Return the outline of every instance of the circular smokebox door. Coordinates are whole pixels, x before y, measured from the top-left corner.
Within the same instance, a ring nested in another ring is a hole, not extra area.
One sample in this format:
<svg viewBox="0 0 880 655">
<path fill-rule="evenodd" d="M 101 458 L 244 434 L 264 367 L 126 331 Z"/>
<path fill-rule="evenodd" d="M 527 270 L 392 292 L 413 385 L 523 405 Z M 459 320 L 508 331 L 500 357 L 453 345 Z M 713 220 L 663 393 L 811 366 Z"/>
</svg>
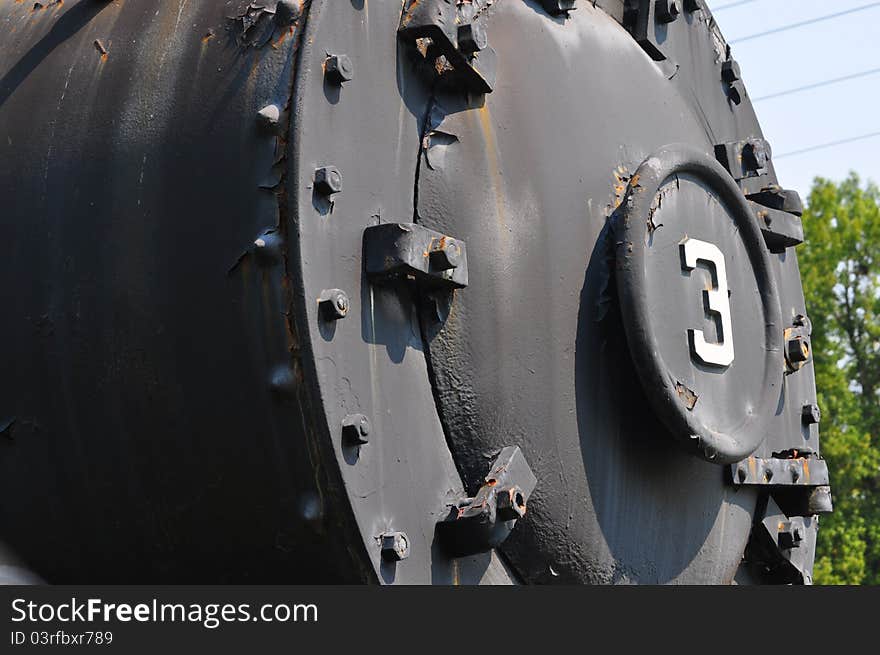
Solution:
<svg viewBox="0 0 880 655">
<path fill-rule="evenodd" d="M 746 458 L 765 440 L 767 420 L 773 416 L 779 400 L 783 370 L 779 300 L 768 253 L 759 226 L 738 186 L 724 169 L 710 156 L 686 146 L 668 146 L 645 160 L 630 182 L 626 197 L 615 216 L 616 278 L 628 342 L 636 369 L 650 401 L 668 429 L 698 455 L 712 462 L 727 463 Z"/>
</svg>

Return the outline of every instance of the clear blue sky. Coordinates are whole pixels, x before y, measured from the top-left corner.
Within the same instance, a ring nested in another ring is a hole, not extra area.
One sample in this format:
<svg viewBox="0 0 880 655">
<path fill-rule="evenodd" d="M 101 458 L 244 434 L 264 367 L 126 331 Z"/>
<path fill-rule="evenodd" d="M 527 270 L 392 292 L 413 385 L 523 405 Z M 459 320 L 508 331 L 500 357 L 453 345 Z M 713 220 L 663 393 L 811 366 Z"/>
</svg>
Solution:
<svg viewBox="0 0 880 655">
<path fill-rule="evenodd" d="M 873 7 L 836 18 L 758 38 L 731 44 L 734 58 L 740 63 L 746 87 L 753 100 L 766 95 L 831 79 L 880 68 L 880 3 L 866 0 L 708 0 L 724 35 L 729 42 L 739 38 L 868 5 Z M 880 76 L 879 72 L 865 77 L 772 99 L 755 102 L 755 107 L 766 138 L 771 144 L 780 185 L 798 190 L 806 201 L 813 177 L 820 176 L 840 181 L 852 170 L 880 184 L 880 136 L 798 155 L 778 158 L 783 154 L 809 147 L 880 131 Z"/>
</svg>

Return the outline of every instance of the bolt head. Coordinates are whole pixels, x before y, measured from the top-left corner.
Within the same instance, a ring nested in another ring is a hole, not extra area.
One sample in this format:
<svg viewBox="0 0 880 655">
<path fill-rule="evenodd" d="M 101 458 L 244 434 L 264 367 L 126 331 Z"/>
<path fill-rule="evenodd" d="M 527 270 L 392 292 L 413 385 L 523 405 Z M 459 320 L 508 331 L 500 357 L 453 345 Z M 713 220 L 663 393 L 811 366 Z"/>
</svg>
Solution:
<svg viewBox="0 0 880 655">
<path fill-rule="evenodd" d="M 315 174 L 315 189 L 321 194 L 327 196 L 341 192 L 342 188 L 342 176 L 338 169 L 334 166 L 327 166 L 316 169 Z"/>
<path fill-rule="evenodd" d="M 525 496 L 520 487 L 515 485 L 496 490 L 496 512 L 497 519 L 502 521 L 515 520 L 523 517 L 526 512 L 526 505 Z"/>
<path fill-rule="evenodd" d="M 722 63 L 722 79 L 729 85 L 733 84 L 733 83 L 742 79 L 740 67 L 736 60 L 730 59 Z"/>
<path fill-rule="evenodd" d="M 350 305 L 348 297 L 342 290 L 336 289 L 324 290 L 318 298 L 319 310 L 325 320 L 338 320 L 343 318 L 347 315 Z"/>
<path fill-rule="evenodd" d="M 778 544 L 781 549 L 790 549 L 800 547 L 803 537 L 802 529 L 789 520 L 780 524 L 780 528 L 778 534 Z"/>
<path fill-rule="evenodd" d="M 789 362 L 792 366 L 802 365 L 809 361 L 811 357 L 811 346 L 808 338 L 800 336 L 789 338 L 786 345 L 786 355 Z"/>
<path fill-rule="evenodd" d="M 821 419 L 821 412 L 819 407 L 816 403 L 804 405 L 802 409 L 802 419 L 804 424 L 809 426 L 810 425 L 819 424 Z"/>
<path fill-rule="evenodd" d="M 681 12 L 681 0 L 656 0 L 655 7 L 655 13 L 658 20 L 663 23 L 671 23 L 677 19 Z"/>
<path fill-rule="evenodd" d="M 552 15 L 559 15 L 575 9 L 576 0 L 542 0 L 542 4 L 545 10 L 548 13 Z"/>
<path fill-rule="evenodd" d="M 349 56 L 342 54 L 337 55 L 332 55 L 327 58 L 325 62 L 325 73 L 327 80 L 334 84 L 339 85 L 345 82 L 352 80 L 354 72 L 353 68 L 353 64 Z"/>
<path fill-rule="evenodd" d="M 457 240 L 446 237 L 437 241 L 433 244 L 430 253 L 430 259 L 431 267 L 436 270 L 441 271 L 451 270 L 457 268 L 462 263 L 462 246 Z"/>
<path fill-rule="evenodd" d="M 458 40 L 459 50 L 465 54 L 473 54 L 482 50 L 488 47 L 488 38 L 485 26 L 480 22 L 461 25 L 458 30 Z"/>
<path fill-rule="evenodd" d="M 410 553 L 410 546 L 408 538 L 404 532 L 392 532 L 381 535 L 381 557 L 387 561 L 400 561 L 409 557 Z"/>
<path fill-rule="evenodd" d="M 349 444 L 356 445 L 363 445 L 369 443 L 369 436 L 371 429 L 369 418 L 362 414 L 352 414 L 346 416 L 342 422 L 342 432 L 343 440 Z"/>
<path fill-rule="evenodd" d="M 771 158 L 771 150 L 769 144 L 765 141 L 761 139 L 749 140 L 743 147 L 742 152 L 742 159 L 744 167 L 749 171 L 758 172 L 764 169 L 767 165 Z"/>
</svg>

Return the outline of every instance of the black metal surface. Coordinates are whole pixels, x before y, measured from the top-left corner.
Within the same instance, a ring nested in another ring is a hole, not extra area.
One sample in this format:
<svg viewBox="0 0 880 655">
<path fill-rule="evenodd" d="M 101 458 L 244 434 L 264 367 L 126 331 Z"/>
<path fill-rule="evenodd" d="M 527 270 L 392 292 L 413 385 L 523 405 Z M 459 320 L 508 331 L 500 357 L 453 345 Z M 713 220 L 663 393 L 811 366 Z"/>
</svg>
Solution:
<svg viewBox="0 0 880 655">
<path fill-rule="evenodd" d="M 780 189 L 748 96 L 721 34 L 701 2 L 670 3 L 503 0 L 492 2 L 328 0 L 270 3 L 149 0 L 136 3 L 71 0 L 40 8 L 8 1 L 0 7 L 0 230 L 10 249 L 0 268 L 10 318 L 0 327 L 7 376 L 0 385 L 0 574 L 60 582 L 370 582 L 389 583 L 638 582 L 730 582 L 750 541 L 757 579 L 809 579 L 817 511 L 831 507 L 827 486 L 792 489 L 730 484 L 720 467 L 690 456 L 674 444 L 639 373 L 640 359 L 617 299 L 609 218 L 623 201 L 641 162 L 672 142 L 727 160 L 766 256 L 763 265 L 776 287 L 778 328 L 764 352 L 745 355 L 744 371 L 754 376 L 779 339 L 772 402 L 733 382 L 713 397 L 686 383 L 680 394 L 698 414 L 713 400 L 763 411 L 760 432 L 743 437 L 759 459 L 792 449 L 819 454 L 812 363 L 787 347 L 809 335 L 796 260 L 799 202 Z M 711 184 L 681 175 L 683 213 Z M 776 555 L 762 521 L 781 516 L 788 525 L 773 536 L 796 556 Z M 451 512 L 478 518 L 474 533 L 463 540 Z M 673 201 L 653 214 L 670 226 L 677 217 Z M 743 284 L 753 272 L 739 259 L 728 266 Z M 655 321 L 675 302 L 659 288 Z M 698 297 L 690 319 L 706 321 Z M 792 523 L 807 535 L 796 548 Z"/>
<path fill-rule="evenodd" d="M 353 518 L 315 423 L 316 412 L 303 390 L 300 340 L 288 317 L 293 276 L 286 255 L 284 142 L 257 113 L 269 104 L 278 107 L 284 135 L 305 16 L 281 26 L 271 10 L 248 8 L 248 2 L 103 2 L 70 0 L 34 10 L 33 3 L 0 3 L 0 229 L 8 250 L 0 265 L 2 296 L 9 313 L 0 330 L 4 371 L 17 371 L 0 382 L 0 412 L 18 417 L 13 434 L 0 441 L 0 537 L 32 569 L 51 582 L 305 582 L 365 580 L 371 575 L 351 552 Z"/>
<path fill-rule="evenodd" d="M 651 155 L 634 173 L 619 209 L 612 219 L 616 281 L 629 347 L 651 404 L 673 436 L 709 462 L 730 463 L 751 455 L 766 438 L 769 419 L 774 415 L 782 382 L 780 312 L 778 293 L 764 239 L 744 196 L 721 167 L 706 154 L 688 146 L 668 146 Z M 709 341 L 725 343 L 731 348 L 731 361 L 718 366 L 701 360 L 685 342 L 694 328 L 717 322 Z M 707 263 L 699 258 L 690 265 L 694 270 L 682 275 L 685 241 L 698 239 L 713 246 L 726 258 L 708 265 L 708 275 L 699 269 Z M 708 296 L 715 290 L 722 294 L 733 329 L 727 335 Z"/>
</svg>

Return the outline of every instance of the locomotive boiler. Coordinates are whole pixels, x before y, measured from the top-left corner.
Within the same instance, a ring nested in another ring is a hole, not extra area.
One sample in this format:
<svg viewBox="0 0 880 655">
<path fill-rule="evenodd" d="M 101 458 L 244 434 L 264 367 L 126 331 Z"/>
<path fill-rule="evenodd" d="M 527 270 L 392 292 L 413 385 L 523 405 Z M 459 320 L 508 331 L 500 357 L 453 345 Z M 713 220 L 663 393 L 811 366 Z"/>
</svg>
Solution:
<svg viewBox="0 0 880 655">
<path fill-rule="evenodd" d="M 795 251 L 803 239 L 801 200 L 778 177 L 734 56 L 704 0 L 0 0 L 0 200 L 3 376 L 0 382 L 0 539 L 5 580 L 62 583 L 810 583 L 819 515 L 831 510 L 829 476 L 820 452 L 810 333 Z"/>
</svg>

